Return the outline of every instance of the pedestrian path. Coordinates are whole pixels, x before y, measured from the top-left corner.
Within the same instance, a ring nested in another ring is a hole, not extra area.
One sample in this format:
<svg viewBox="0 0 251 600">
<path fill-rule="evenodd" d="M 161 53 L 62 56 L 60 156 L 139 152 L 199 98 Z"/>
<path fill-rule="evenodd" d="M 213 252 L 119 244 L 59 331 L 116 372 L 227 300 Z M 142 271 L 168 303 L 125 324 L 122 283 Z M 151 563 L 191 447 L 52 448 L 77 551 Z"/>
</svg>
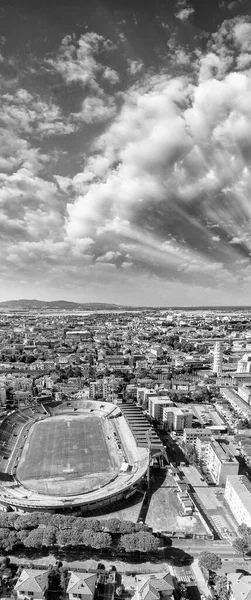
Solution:
<svg viewBox="0 0 251 600">
<path fill-rule="evenodd" d="M 194 559 L 194 561 L 191 566 L 191 568 L 194 574 L 196 582 L 200 591 L 201 595 L 204 595 L 206 598 L 211 596 L 211 592 L 205 580 L 201 569 L 198 563 L 198 559 Z"/>
</svg>

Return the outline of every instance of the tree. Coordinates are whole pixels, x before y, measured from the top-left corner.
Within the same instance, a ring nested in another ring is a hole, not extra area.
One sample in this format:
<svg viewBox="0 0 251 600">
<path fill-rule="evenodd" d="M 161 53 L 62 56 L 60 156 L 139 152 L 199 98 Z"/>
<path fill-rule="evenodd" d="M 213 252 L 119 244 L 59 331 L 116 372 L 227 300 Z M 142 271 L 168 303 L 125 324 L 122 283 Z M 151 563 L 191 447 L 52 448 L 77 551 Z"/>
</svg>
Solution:
<svg viewBox="0 0 251 600">
<path fill-rule="evenodd" d="M 44 532 L 42 528 L 40 529 L 37 528 L 30 532 L 28 536 L 24 541 L 24 546 L 30 548 L 41 548 L 42 546 L 43 538 L 43 534 Z"/>
<path fill-rule="evenodd" d="M 210 570 L 214 571 L 220 569 L 222 565 L 222 563 L 221 559 L 217 554 L 208 552 L 204 552 L 200 554 L 199 559 L 199 564 L 202 568 L 203 567 L 209 571 Z"/>
<path fill-rule="evenodd" d="M 119 546 L 125 550 L 125 552 L 132 552 L 136 551 L 137 547 L 137 536 L 134 534 L 124 534 L 126 535 L 122 535 L 120 539 Z"/>
<path fill-rule="evenodd" d="M 217 575 L 215 579 L 214 594 L 215 597 L 220 600 L 228 600 L 229 596 L 228 591 L 228 584 L 227 577 L 225 576 Z"/>
<path fill-rule="evenodd" d="M 60 530 L 56 530 L 56 541 L 59 546 L 63 547 L 72 546 L 73 543 L 72 538 L 72 534 L 71 530 L 67 529 L 62 529 Z"/>
<path fill-rule="evenodd" d="M 89 529 L 95 532 L 102 531 L 103 528 L 102 525 L 98 519 L 90 519 L 88 522 L 88 529 Z"/>
<path fill-rule="evenodd" d="M 109 548 L 112 544 L 112 538 L 110 534 L 109 533 L 99 532 L 92 533 L 91 540 L 91 547 L 93 548 L 100 549 Z"/>
<path fill-rule="evenodd" d="M 66 593 L 69 577 L 68 568 L 63 566 L 61 566 L 59 567 L 60 579 L 60 585 L 64 594 Z"/>
<path fill-rule="evenodd" d="M 115 518 L 111 518 L 106 521 L 105 529 L 111 533 L 119 533 L 120 531 L 120 526 L 121 522 L 119 519 Z"/>
<path fill-rule="evenodd" d="M 232 544 L 236 551 L 240 553 L 244 556 L 250 549 L 250 544 L 246 538 L 244 537 L 237 537 L 233 542 L 233 544 Z"/>
<path fill-rule="evenodd" d="M 43 536 L 42 545 L 46 547 L 50 547 L 54 545 L 56 541 L 56 535 L 57 529 L 54 527 L 50 526 L 46 526 L 43 530 Z"/>
<path fill-rule="evenodd" d="M 72 525 L 74 531 L 75 527 L 79 532 L 83 532 L 85 530 L 89 528 L 88 525 L 88 520 L 82 517 L 78 517 L 80 518 L 76 518 Z"/>
<path fill-rule="evenodd" d="M 120 526 L 120 533 L 123 534 L 127 534 L 134 533 L 135 529 L 135 526 L 133 522 L 129 521 L 121 521 Z"/>
<path fill-rule="evenodd" d="M 126 552 L 132 552 L 136 551 L 147 552 L 155 551 L 158 547 L 159 543 L 158 539 L 152 534 L 148 532 L 138 532 L 140 533 L 126 534 L 120 537 L 120 547 L 125 549 Z"/>
<path fill-rule="evenodd" d="M 134 535 L 138 536 L 137 537 L 137 550 L 141 551 L 142 552 L 151 552 L 156 551 L 157 547 L 158 549 L 159 543 L 158 538 L 155 537 L 152 533 L 148 532 L 140 532 Z"/>
<path fill-rule="evenodd" d="M 29 513 L 18 516 L 19 517 L 15 520 L 14 525 L 15 529 L 19 530 L 28 529 L 35 529 L 39 524 L 39 513 Z"/>
<path fill-rule="evenodd" d="M 81 543 L 82 544 L 87 547 L 92 547 L 92 540 L 93 532 L 87 529 L 86 529 L 82 532 L 82 536 Z"/>
<path fill-rule="evenodd" d="M 248 538 L 251 537 L 251 527 L 248 526 L 244 524 L 241 524 L 238 528 L 238 532 L 240 535 L 240 537 Z"/>
</svg>

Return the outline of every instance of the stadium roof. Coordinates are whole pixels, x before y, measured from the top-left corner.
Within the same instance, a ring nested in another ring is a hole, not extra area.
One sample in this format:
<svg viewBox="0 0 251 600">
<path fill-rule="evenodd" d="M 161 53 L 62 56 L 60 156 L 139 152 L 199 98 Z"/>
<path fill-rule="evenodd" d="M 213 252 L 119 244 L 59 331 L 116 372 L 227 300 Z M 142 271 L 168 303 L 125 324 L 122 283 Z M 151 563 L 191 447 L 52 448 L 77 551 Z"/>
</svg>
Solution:
<svg viewBox="0 0 251 600">
<path fill-rule="evenodd" d="M 149 433 L 150 442 L 151 448 L 151 453 L 154 454 L 158 451 L 165 452 L 164 447 L 161 440 L 158 435 L 153 428 L 144 415 L 141 408 L 140 408 L 134 404 L 128 403 L 120 405 L 121 412 L 126 419 L 135 439 L 138 446 L 144 447 L 148 447 L 148 431 Z"/>
</svg>

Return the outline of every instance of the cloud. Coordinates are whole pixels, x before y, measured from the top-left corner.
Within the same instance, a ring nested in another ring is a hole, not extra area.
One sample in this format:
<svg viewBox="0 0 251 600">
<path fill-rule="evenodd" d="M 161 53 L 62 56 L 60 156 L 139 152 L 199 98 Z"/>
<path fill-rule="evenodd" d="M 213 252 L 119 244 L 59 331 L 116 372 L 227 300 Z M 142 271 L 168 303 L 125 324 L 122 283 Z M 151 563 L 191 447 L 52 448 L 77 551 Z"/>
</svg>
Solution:
<svg viewBox="0 0 251 600">
<path fill-rule="evenodd" d="M 127 70 L 130 75 L 135 75 L 140 73 L 141 72 L 142 72 L 144 66 L 143 61 L 139 60 L 136 60 L 128 59 L 128 68 Z"/>
<path fill-rule="evenodd" d="M 206 52 L 199 53 L 192 80 L 189 74 L 170 78 L 164 72 L 143 76 L 121 96 L 123 103 L 113 120 L 95 141 L 92 160 L 88 158 L 83 172 L 63 183 L 71 193 L 74 200 L 68 204 L 65 225 L 66 238 L 70 244 L 81 236 L 93 238 L 98 246 L 109 243 L 109 253 L 122 252 L 118 266 L 125 269 L 127 246 L 135 268 L 157 273 L 162 277 L 174 277 L 178 267 L 181 278 L 206 277 L 206 272 L 219 283 L 221 277 L 230 284 L 235 261 L 245 249 L 232 241 L 235 237 L 236 223 L 242 221 L 244 229 L 251 218 L 248 198 L 251 179 L 240 149 L 249 146 L 251 119 L 251 79 L 249 73 L 228 73 L 228 66 L 233 58 L 217 55 L 221 31 L 213 38 L 214 52 L 211 41 Z M 212 228 L 221 226 L 220 235 L 212 238 L 206 225 L 209 221 Z M 164 241 L 168 231 L 176 234 L 176 240 Z M 228 28 L 232 35 L 235 23 Z M 251 244 L 246 237 L 244 245 Z M 212 241 L 217 243 L 210 247 Z"/>
<path fill-rule="evenodd" d="M 122 255 L 121 254 L 119 251 L 107 251 L 105 254 L 97 258 L 97 262 L 105 262 L 110 263 Z"/>
<path fill-rule="evenodd" d="M 181 8 L 175 15 L 176 18 L 183 22 L 187 21 L 189 18 L 195 11 L 192 7 L 184 7 L 186 8 Z"/>
<path fill-rule="evenodd" d="M 0 111 L 0 121 L 6 127 L 18 133 L 25 134 L 30 134 L 41 137 L 55 135 L 65 135 L 76 131 L 76 126 L 68 119 L 63 117 L 59 107 L 53 103 L 44 101 L 37 95 L 32 94 L 24 89 L 18 89 L 15 94 L 7 93 L 1 95 L 2 101 Z"/>
<path fill-rule="evenodd" d="M 246 239 L 242 237 L 238 237 L 236 236 L 230 240 L 229 243 L 230 244 L 240 244 L 244 242 L 245 240 Z"/>
<path fill-rule="evenodd" d="M 104 37 L 93 32 L 88 32 L 80 36 L 77 41 L 75 36 L 68 35 L 64 37 L 59 48 L 58 55 L 54 58 L 48 60 L 48 65 L 60 74 L 66 83 L 70 84 L 74 82 L 78 82 L 83 86 L 88 86 L 94 91 L 99 92 L 100 86 L 97 80 L 99 79 L 108 81 L 112 85 L 118 83 L 119 79 L 118 73 L 108 65 L 104 65 L 99 61 L 98 57 L 111 51 L 114 47 L 109 40 L 105 40 Z"/>
<path fill-rule="evenodd" d="M 115 100 L 111 97 L 104 95 L 102 97 L 98 97 L 93 95 L 94 96 L 87 96 L 82 103 L 81 109 L 79 112 L 72 115 L 76 120 L 85 122 L 86 123 L 104 122 L 110 119 L 115 116 L 117 108 Z"/>
<path fill-rule="evenodd" d="M 123 297 L 123 290 L 141 285 L 141 294 L 148 289 L 147 303 L 160 290 L 170 291 L 170 297 L 180 292 L 186 303 L 195 288 L 206 303 L 208 297 L 203 288 L 220 299 L 239 282 L 248 285 L 248 262 L 251 249 L 250 166 L 251 144 L 251 86 L 249 34 L 251 24 L 247 18 L 237 17 L 224 22 L 208 40 L 207 47 L 194 52 L 178 40 L 169 39 L 168 64 L 148 68 L 143 60 L 123 54 L 123 67 L 119 73 L 112 63 L 113 47 L 102 36 L 92 33 L 64 37 L 56 56 L 46 60 L 46 69 L 61 76 L 56 78 L 61 91 L 71 84 L 75 102 L 62 102 L 62 109 L 50 96 L 12 87 L 3 97 L 0 113 L 3 125 L 0 131 L 0 251 L 2 272 L 14 273 L 27 282 L 32 271 L 52 285 L 84 285 L 97 294 L 105 283 Z M 175 14 L 190 10 L 187 4 L 179 1 Z M 64 135 L 55 153 L 52 135 Z"/>
</svg>

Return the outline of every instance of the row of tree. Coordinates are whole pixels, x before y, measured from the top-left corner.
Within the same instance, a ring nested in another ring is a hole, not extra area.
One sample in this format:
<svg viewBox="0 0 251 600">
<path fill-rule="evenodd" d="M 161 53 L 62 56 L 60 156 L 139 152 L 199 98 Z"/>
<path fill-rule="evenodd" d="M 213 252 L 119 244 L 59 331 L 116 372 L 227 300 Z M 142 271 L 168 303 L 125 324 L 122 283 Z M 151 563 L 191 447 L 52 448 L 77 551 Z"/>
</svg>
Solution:
<svg viewBox="0 0 251 600">
<path fill-rule="evenodd" d="M 135 552 L 135 551 L 146 552 L 153 552 L 157 550 L 159 543 L 158 539 L 152 534 L 148 532 L 143 532 L 121 535 L 119 539 L 106 532 L 96 532 L 87 529 L 80 531 L 77 529 L 65 529 L 61 530 L 52 526 L 45 526 L 30 530 L 26 529 L 16 530 L 11 530 L 7 528 L 0 528 L 0 549 L 8 552 L 16 548 L 20 547 L 40 550 L 48 548 L 53 549 L 79 549 L 83 548 L 99 550 L 107 550 L 116 549 L 116 551 Z"/>
<path fill-rule="evenodd" d="M 36 512 L 21 514 L 14 512 L 4 513 L 0 514 L 0 528 L 6 528 L 12 530 L 32 530 L 37 528 L 40 526 L 50 526 L 61 530 L 67 530 L 83 532 L 86 529 L 96 532 L 104 532 L 121 535 L 128 534 L 137 533 L 141 531 L 147 531 L 147 526 L 141 523 L 134 523 L 131 521 L 122 521 L 116 518 L 112 518 L 105 520 L 101 520 L 94 518 L 90 519 L 82 517 L 72 516 L 57 514 L 51 514 L 44 512 L 34 511 Z"/>
</svg>

